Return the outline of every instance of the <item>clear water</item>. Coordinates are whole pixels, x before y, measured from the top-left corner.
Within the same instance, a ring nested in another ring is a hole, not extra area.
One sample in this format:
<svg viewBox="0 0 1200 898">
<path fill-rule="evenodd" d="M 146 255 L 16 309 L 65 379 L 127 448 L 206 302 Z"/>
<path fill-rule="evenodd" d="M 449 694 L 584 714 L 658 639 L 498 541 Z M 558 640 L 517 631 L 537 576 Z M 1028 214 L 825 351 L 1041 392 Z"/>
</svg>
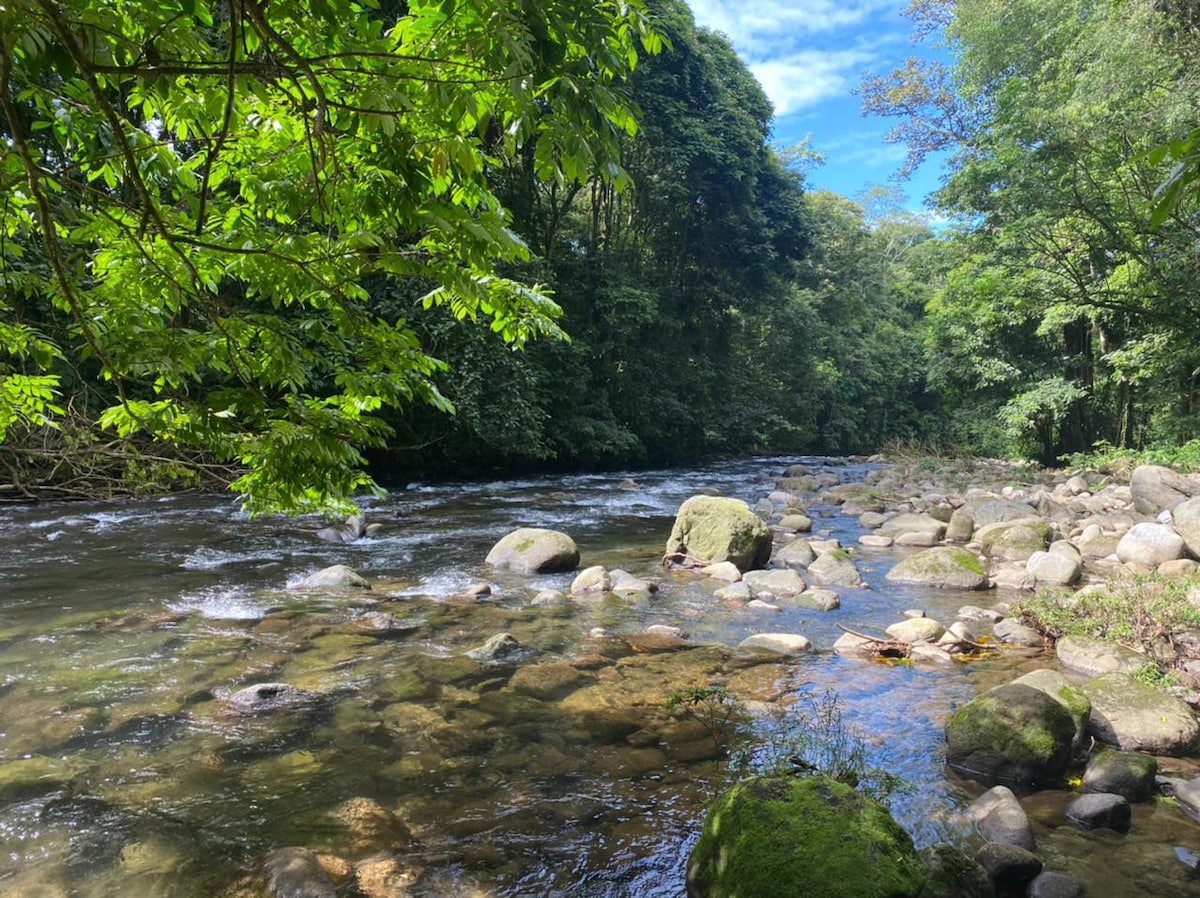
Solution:
<svg viewBox="0 0 1200 898">
<path fill-rule="evenodd" d="M 857 558 L 869 588 L 841 591 L 842 609 L 826 613 L 791 608 L 765 617 L 713 599 L 713 583 L 665 572 L 659 561 L 675 512 L 685 498 L 708 488 L 755 503 L 792 459 L 754 459 L 689 470 L 632 473 L 637 489 L 618 489 L 623 473 L 462 484 L 412 484 L 367 507 L 368 520 L 386 525 L 379 537 L 339 546 L 317 540 L 318 520 L 248 520 L 225 498 L 9 507 L 0 514 L 0 896 L 241 896 L 238 883 L 270 849 L 298 845 L 356 862 L 382 845 L 355 839 L 335 813 L 346 800 L 368 798 L 402 817 L 415 838 L 397 855 L 414 874 L 410 895 L 682 897 L 684 862 L 711 797 L 727 783 L 728 764 L 682 737 L 637 738 L 645 729 L 662 736 L 666 692 L 689 685 L 726 684 L 742 698 L 785 706 L 798 692 L 836 690 L 846 719 L 867 736 L 875 760 L 911 785 L 892 800 L 893 811 L 919 844 L 970 840 L 962 809 L 981 789 L 945 777 L 941 726 L 951 709 L 1034 658 L 1009 659 L 937 670 L 879 665 L 836 657 L 829 650 L 843 625 L 877 632 L 914 606 L 944 620 L 980 596 L 884 587 L 893 553 L 863 549 Z M 1063 824 L 1058 803 L 1046 798 L 1035 815 L 1041 849 L 1054 868 L 1081 877 L 1096 897 L 1200 894 L 1171 851 L 1175 844 L 1200 850 L 1200 829 L 1169 806 L 1142 809 L 1133 834 L 1122 841 L 1084 835 Z M 587 564 L 620 567 L 658 583 L 661 590 L 647 602 L 593 601 L 552 610 L 530 603 L 540 588 L 567 589 L 571 575 L 525 578 L 494 573 L 482 561 L 495 539 L 517 526 L 553 527 L 573 535 Z M 515 634 L 525 650 L 518 666 L 573 661 L 584 671 L 580 691 L 538 696 L 513 688 L 513 666 L 481 667 L 462 655 L 501 630 Z M 750 665 L 723 648 L 761 631 L 803 632 L 818 650 L 801 660 Z M 306 689 L 311 702 L 260 717 L 231 714 L 226 698 L 242 686 L 278 680 Z M 371 592 L 311 593 L 289 588 L 314 570 L 340 562 L 375 581 Z M 655 654 L 621 641 L 655 623 L 680 626 L 698 648 Z M 855 544 L 858 524 L 832 507 L 813 507 L 821 534 Z M 388 613 L 406 624 L 383 636 L 363 627 L 368 612 Z M 865 476 L 864 464 L 829 468 L 848 480 Z M 484 602 L 461 597 L 478 582 L 492 587 Z M 624 693 L 637 698 L 611 709 L 598 704 Z"/>
</svg>

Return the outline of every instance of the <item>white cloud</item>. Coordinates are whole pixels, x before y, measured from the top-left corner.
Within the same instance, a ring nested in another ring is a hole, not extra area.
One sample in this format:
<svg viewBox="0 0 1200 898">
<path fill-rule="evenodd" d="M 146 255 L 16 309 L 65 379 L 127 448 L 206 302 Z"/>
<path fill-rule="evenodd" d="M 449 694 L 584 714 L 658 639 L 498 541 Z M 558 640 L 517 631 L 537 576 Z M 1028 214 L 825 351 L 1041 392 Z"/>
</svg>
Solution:
<svg viewBox="0 0 1200 898">
<path fill-rule="evenodd" d="M 765 58 L 786 49 L 802 37 L 839 31 L 868 23 L 873 16 L 884 11 L 895 12 L 899 5 L 897 0 L 766 0 L 688 0 L 698 25 L 722 32 L 727 35 L 738 50 L 752 60 Z"/>
<path fill-rule="evenodd" d="M 849 96 L 852 87 L 857 84 L 859 72 L 863 64 L 873 59 L 875 54 L 861 50 L 848 49 L 827 52 L 812 50 L 804 50 L 774 59 L 751 63 L 749 67 L 762 86 L 774 105 L 776 115 L 780 117 L 795 113 L 834 97 Z"/>
</svg>

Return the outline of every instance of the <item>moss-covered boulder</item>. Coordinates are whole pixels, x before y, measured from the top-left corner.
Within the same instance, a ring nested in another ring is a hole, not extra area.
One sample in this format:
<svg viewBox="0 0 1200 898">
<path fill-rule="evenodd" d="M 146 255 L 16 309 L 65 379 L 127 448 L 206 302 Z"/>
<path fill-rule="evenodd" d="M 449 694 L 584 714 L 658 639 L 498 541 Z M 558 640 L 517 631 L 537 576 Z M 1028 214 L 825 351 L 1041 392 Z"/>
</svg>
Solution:
<svg viewBox="0 0 1200 898">
<path fill-rule="evenodd" d="M 889 571 L 885 578 L 887 582 L 932 586 L 940 588 L 981 589 L 987 587 L 987 577 L 982 564 L 975 554 L 963 548 L 944 546 L 927 549 L 900 561 Z"/>
<path fill-rule="evenodd" d="M 1050 524 L 1037 518 L 1030 517 L 1012 521 L 1000 522 L 981 527 L 976 530 L 974 537 L 980 544 L 984 554 L 992 558 L 1011 561 L 1026 561 L 1036 553 L 1047 549 L 1054 537 L 1054 530 Z"/>
<path fill-rule="evenodd" d="M 764 567 L 770 557 L 773 537 L 770 528 L 741 500 L 723 497 L 694 496 L 683 502 L 666 545 L 666 556 L 681 563 L 702 565 L 730 561 L 743 571 Z"/>
<path fill-rule="evenodd" d="M 1031 686 L 1011 683 L 987 691 L 956 710 L 946 723 L 947 764 L 957 772 L 990 786 L 1000 784 L 1016 787 L 1024 787 L 1052 782 L 1062 774 L 1071 758 L 1076 727 L 1070 712 L 1060 701 Z"/>
<path fill-rule="evenodd" d="M 1081 688 L 1091 703 L 1088 729 L 1097 739 L 1126 751 L 1139 751 L 1158 755 L 1179 756 L 1190 754 L 1200 741 L 1200 724 L 1187 704 L 1166 692 L 1119 672 L 1111 672 L 1088 681 Z"/>
<path fill-rule="evenodd" d="M 574 570 L 580 562 L 580 552 L 574 540 L 566 534 L 552 530 L 540 528 L 520 528 L 506 535 L 494 545 L 485 561 L 494 568 L 525 574 L 555 573 Z"/>
<path fill-rule="evenodd" d="M 760 777 L 741 782 L 720 797 L 710 810 L 700 838 L 689 859 L 687 873 L 688 898 L 793 898 L 800 895 L 819 895 L 823 898 L 902 898 L 919 895 L 926 877 L 909 836 L 894 820 L 885 807 L 841 783 L 822 777 Z"/>
</svg>

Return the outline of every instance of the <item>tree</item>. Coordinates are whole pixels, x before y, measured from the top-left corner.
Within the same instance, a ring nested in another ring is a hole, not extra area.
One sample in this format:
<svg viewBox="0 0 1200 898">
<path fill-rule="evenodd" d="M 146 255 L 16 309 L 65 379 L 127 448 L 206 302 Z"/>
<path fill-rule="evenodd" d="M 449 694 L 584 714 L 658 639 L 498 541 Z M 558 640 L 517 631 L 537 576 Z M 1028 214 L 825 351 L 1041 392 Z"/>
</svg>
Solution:
<svg viewBox="0 0 1200 898">
<path fill-rule="evenodd" d="M 80 381 L 100 380 L 111 400 L 97 418 L 122 436 L 145 433 L 245 465 L 246 473 L 234 483 L 252 512 L 349 508 L 356 490 L 372 487 L 361 452 L 386 440 L 380 410 L 419 401 L 450 408 L 432 380 L 444 364 L 425 351 L 405 314 L 376 315 L 364 283 L 375 277 L 408 284 L 409 308 L 445 307 L 458 322 L 481 321 L 513 347 L 539 335 L 559 335 L 557 306 L 543 288 L 501 275 L 500 265 L 529 257 L 488 180 L 488 172 L 531 145 L 535 176 L 559 184 L 618 175 L 620 137 L 636 128 L 621 86 L 643 50 L 660 47 L 639 0 L 390 0 L 234 0 L 17 0 L 0 9 L 0 191 L 3 195 L 0 264 L 9 300 L 0 368 L 0 431 L 52 421 L 60 408 L 56 396 Z"/>
<path fill-rule="evenodd" d="M 1040 0 L 923 0 L 912 7 L 928 23 L 942 28 L 955 62 L 935 72 L 914 65 L 863 85 L 868 109 L 901 115 L 917 150 L 951 148 L 951 173 L 936 200 L 965 224 L 960 240 L 963 259 L 933 307 L 933 372 L 943 372 L 942 386 L 957 385 L 954 402 L 978 420 L 1001 424 L 1008 451 L 1032 452 L 1047 461 L 1102 440 L 1123 444 L 1186 437 L 1200 425 L 1195 397 L 1200 363 L 1192 332 L 1199 308 L 1191 285 L 1197 276 L 1194 227 L 1184 207 L 1154 215 L 1156 186 L 1167 176 L 1158 146 L 1197 120 L 1196 42 L 1186 38 L 1164 3 L 1151 1 L 1087 3 Z"/>
</svg>

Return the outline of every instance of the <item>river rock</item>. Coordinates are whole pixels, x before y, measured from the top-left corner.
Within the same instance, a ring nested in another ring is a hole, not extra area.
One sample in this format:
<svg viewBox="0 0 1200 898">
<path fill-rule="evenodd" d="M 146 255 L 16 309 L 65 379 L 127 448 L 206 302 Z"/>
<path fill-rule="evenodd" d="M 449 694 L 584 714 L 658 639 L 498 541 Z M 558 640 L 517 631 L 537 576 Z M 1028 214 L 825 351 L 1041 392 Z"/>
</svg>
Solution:
<svg viewBox="0 0 1200 898">
<path fill-rule="evenodd" d="M 406 866 L 396 857 L 384 854 L 367 857 L 354 866 L 354 895 L 364 898 L 405 898 L 413 893 L 413 888 L 420 876 L 420 870 Z"/>
<path fill-rule="evenodd" d="M 1080 796 L 1072 801 L 1065 809 L 1066 816 L 1074 822 L 1087 829 L 1105 828 L 1124 833 L 1129 830 L 1131 822 L 1131 810 L 1128 801 L 1122 796 L 1109 793 L 1088 793 Z"/>
<path fill-rule="evenodd" d="M 975 821 L 978 834 L 987 842 L 1000 842 L 1016 845 L 1032 851 L 1035 845 L 1032 826 L 1027 815 L 1012 790 L 1005 786 L 995 786 L 976 799 L 970 806 L 970 814 Z"/>
<path fill-rule="evenodd" d="M 849 633 L 843 633 L 835 642 L 832 647 L 834 652 L 840 655 L 860 657 L 868 657 L 873 654 L 872 647 L 876 644 L 875 640 Z"/>
<path fill-rule="evenodd" d="M 887 548 L 893 545 L 894 540 L 890 537 L 873 534 L 864 534 L 858 538 L 858 543 L 863 546 L 869 548 Z"/>
<path fill-rule="evenodd" d="M 1171 695 L 1122 673 L 1108 673 L 1088 681 L 1081 688 L 1092 704 L 1088 730 L 1100 740 L 1126 751 L 1141 751 L 1158 755 L 1179 756 L 1188 754 L 1195 749 L 1200 730 L 1195 717 L 1188 705 Z"/>
<path fill-rule="evenodd" d="M 963 506 L 954 510 L 947 525 L 945 538 L 956 542 L 966 542 L 972 538 L 976 526 L 974 518 L 967 506 Z"/>
<path fill-rule="evenodd" d="M 688 898 L 731 898 L 738 895 L 759 898 L 792 898 L 801 894 L 828 898 L 858 898 L 869 895 L 912 898 L 920 894 L 925 877 L 910 837 L 894 820 L 885 807 L 841 783 L 819 776 L 757 777 L 736 784 L 716 801 L 707 815 L 700 838 L 688 859 L 686 883 Z"/>
<path fill-rule="evenodd" d="M 996 623 L 993 629 L 993 634 L 996 639 L 1004 644 L 1031 647 L 1041 647 L 1046 642 L 1043 634 L 1013 618 L 1007 618 Z"/>
<path fill-rule="evenodd" d="M 1080 881 L 1068 875 L 1049 871 L 1042 871 L 1028 884 L 1028 898 L 1081 898 L 1085 893 L 1085 887 Z"/>
<path fill-rule="evenodd" d="M 946 524 L 926 514 L 904 513 L 894 516 L 883 523 L 877 530 L 878 535 L 891 537 L 897 539 L 906 533 L 923 533 L 932 534 L 935 541 L 941 539 L 946 533 Z"/>
<path fill-rule="evenodd" d="M 926 881 L 919 898 L 995 898 L 995 888 L 986 870 L 972 858 L 950 843 L 937 843 L 920 851 L 921 863 L 926 872 Z"/>
<path fill-rule="evenodd" d="M 630 602 L 636 602 L 648 600 L 652 594 L 658 591 L 658 585 L 620 569 L 614 569 L 609 573 L 612 581 L 611 591 L 616 596 Z"/>
<path fill-rule="evenodd" d="M 888 637 L 897 641 L 906 643 L 933 642 L 937 640 L 945 633 L 945 629 L 941 623 L 931 618 L 911 618 L 898 622 L 887 627 L 885 632 Z"/>
<path fill-rule="evenodd" d="M 754 597 L 767 597 L 774 596 L 778 597 L 795 596 L 805 591 L 807 586 L 803 579 L 793 569 L 782 569 L 749 571 L 743 575 L 742 582 L 746 583 Z"/>
<path fill-rule="evenodd" d="M 778 525 L 781 529 L 794 532 L 802 532 L 806 533 L 811 531 L 813 527 L 813 520 L 805 514 L 793 513 L 785 515 L 781 518 Z"/>
<path fill-rule="evenodd" d="M 734 602 L 744 602 L 750 600 L 752 596 L 750 586 L 744 582 L 739 581 L 714 591 L 713 596 L 723 601 Z"/>
<path fill-rule="evenodd" d="M 977 556 L 964 548 L 940 546 L 924 550 L 900 561 L 888 573 L 885 578 L 887 582 L 932 586 L 938 588 L 981 589 L 987 586 L 987 578 L 982 565 Z"/>
<path fill-rule="evenodd" d="M 1187 552 L 1195 558 L 1200 558 L 1200 497 L 1196 497 L 1187 500 L 1173 508 L 1173 524 L 1176 531 L 1184 541 Z"/>
<path fill-rule="evenodd" d="M 976 528 L 975 539 L 979 542 L 984 554 L 994 558 L 1013 561 L 1026 561 L 1036 552 L 1047 550 L 1053 535 L 1053 528 L 1047 523 L 1039 519 L 1027 517 L 1019 520 L 995 523 Z"/>
<path fill-rule="evenodd" d="M 306 849 L 293 847 L 275 850 L 266 857 L 263 866 L 271 898 L 336 898 L 336 891 L 332 882 L 322 867 L 316 855 Z"/>
<path fill-rule="evenodd" d="M 804 569 L 815 560 L 817 556 L 815 551 L 807 540 L 796 540 L 782 547 L 775 552 L 771 560 L 774 565 L 799 568 Z"/>
<path fill-rule="evenodd" d="M 1154 796 L 1158 765 L 1155 758 L 1141 753 L 1105 750 L 1090 759 L 1083 775 L 1082 786 L 1084 792 L 1108 793 L 1119 795 L 1131 802 L 1145 802 Z"/>
<path fill-rule="evenodd" d="M 807 607 L 823 611 L 831 611 L 840 608 L 840 597 L 835 591 L 823 588 L 808 589 L 795 603 L 801 607 Z"/>
<path fill-rule="evenodd" d="M 509 686 L 518 693 L 542 700 L 557 699 L 594 680 L 592 676 L 565 662 L 553 662 L 542 664 L 535 664 L 522 667 L 515 672 L 509 682 Z"/>
<path fill-rule="evenodd" d="M 284 683 L 260 683 L 238 690 L 229 697 L 228 704 L 231 710 L 243 714 L 267 713 L 283 709 L 298 707 L 309 703 L 315 698 L 313 694 L 292 685 Z"/>
<path fill-rule="evenodd" d="M 1169 788 L 1164 787 L 1164 793 L 1174 797 L 1185 814 L 1195 821 L 1200 822 L 1200 775 L 1188 781 L 1178 780 L 1168 780 Z"/>
<path fill-rule="evenodd" d="M 729 583 L 739 582 L 742 578 L 742 573 L 733 562 L 724 561 L 719 563 L 707 566 L 701 569 L 701 573 L 708 578 Z"/>
<path fill-rule="evenodd" d="M 1116 550 L 1117 557 L 1124 563 L 1133 563 L 1152 569 L 1165 562 L 1180 558 L 1184 555 L 1184 540 L 1171 526 L 1158 523 L 1143 522 L 1135 525 L 1119 540 Z"/>
<path fill-rule="evenodd" d="M 339 564 L 328 567 L 309 575 L 297 585 L 301 588 L 352 588 L 369 590 L 371 586 L 369 582 L 346 565 Z"/>
<path fill-rule="evenodd" d="M 408 845 L 411 841 L 411 832 L 403 821 L 377 801 L 364 797 L 355 797 L 344 802 L 335 809 L 331 815 L 341 831 L 336 843 L 350 853 L 360 856 L 380 851 L 395 851 Z"/>
<path fill-rule="evenodd" d="M 486 663 L 498 662 L 510 659 L 519 654 L 521 650 L 521 646 L 518 640 L 510 633 L 499 633 L 489 638 L 482 646 L 466 652 L 466 656 L 474 660 Z"/>
<path fill-rule="evenodd" d="M 738 650 L 761 650 L 784 655 L 798 655 L 803 654 L 811 649 L 811 642 L 805 637 L 798 634 L 774 633 L 762 633 L 753 635 L 742 640 L 738 645 Z"/>
<path fill-rule="evenodd" d="M 1034 510 L 1030 505 L 1022 502 L 1005 499 L 992 499 L 976 505 L 972 515 L 976 529 L 1000 523 L 1017 521 L 1031 517 Z"/>
<path fill-rule="evenodd" d="M 1042 861 L 1030 851 L 1017 845 L 995 842 L 985 844 L 976 854 L 975 859 L 987 872 L 998 891 L 1004 893 L 1021 889 L 1030 882 L 1042 871 L 1043 865 Z"/>
<path fill-rule="evenodd" d="M 1103 558 L 1115 554 L 1121 536 L 1114 533 L 1105 533 L 1100 525 L 1094 523 L 1085 526 L 1079 536 L 1075 538 L 1074 543 L 1084 558 Z"/>
<path fill-rule="evenodd" d="M 863 586 L 863 580 L 850 555 L 843 550 L 833 550 L 822 554 L 808 566 L 808 573 L 821 584 L 855 588 Z"/>
<path fill-rule="evenodd" d="M 1061 775 L 1070 759 L 1075 726 L 1070 714 L 1062 704 L 1039 690 L 1026 685 L 1006 684 L 989 690 L 963 705 L 952 714 L 946 724 L 947 762 L 953 769 L 986 785 L 1001 784 L 1020 787 L 1051 782 Z"/>
<path fill-rule="evenodd" d="M 558 531 L 540 528 L 519 528 L 503 537 L 495 544 L 486 557 L 486 563 L 499 570 L 509 570 L 522 574 L 541 574 L 571 571 L 578 566 L 580 558 L 579 548 L 571 537 Z"/>
<path fill-rule="evenodd" d="M 597 565 L 587 568 L 580 572 L 574 579 L 570 588 L 571 595 L 584 595 L 589 593 L 606 592 L 611 590 L 612 582 L 609 573 L 603 566 Z"/>
<path fill-rule="evenodd" d="M 1031 555 L 1026 564 L 1026 570 L 1034 579 L 1037 586 L 1065 586 L 1074 583 L 1080 576 L 1082 569 L 1081 559 L 1072 558 L 1061 552 L 1039 551 Z"/>
<path fill-rule="evenodd" d="M 1084 748 L 1091 705 L 1085 694 L 1059 671 L 1044 668 L 1032 671 L 1015 680 L 1014 684 L 1022 685 L 1037 689 L 1059 702 L 1071 715 L 1075 728 L 1075 733 L 1072 743 L 1073 752 L 1078 753 Z"/>
<path fill-rule="evenodd" d="M 1068 671 L 1091 677 L 1114 671 L 1132 674 L 1143 668 L 1148 660 L 1146 656 L 1120 645 L 1088 637 L 1076 636 L 1064 636 L 1057 641 L 1055 649 L 1058 660 Z"/>
<path fill-rule="evenodd" d="M 909 532 L 898 535 L 894 540 L 894 544 L 898 546 L 914 548 L 926 548 L 935 546 L 940 543 L 940 538 L 931 532 Z M 875 537 L 879 540 L 887 537 Z"/>
<path fill-rule="evenodd" d="M 1162 511 L 1172 509 L 1187 500 L 1200 494 L 1200 485 L 1194 480 L 1163 466 L 1151 465 L 1140 465 L 1133 470 L 1130 480 L 1130 489 L 1135 512 L 1148 515 L 1156 515 Z"/>
<path fill-rule="evenodd" d="M 666 556 L 688 564 L 730 561 L 743 571 L 763 567 L 771 556 L 772 532 L 765 522 L 751 511 L 745 502 L 737 499 L 699 495 L 687 499 L 679 509 L 672 531 L 666 545 Z"/>
</svg>

